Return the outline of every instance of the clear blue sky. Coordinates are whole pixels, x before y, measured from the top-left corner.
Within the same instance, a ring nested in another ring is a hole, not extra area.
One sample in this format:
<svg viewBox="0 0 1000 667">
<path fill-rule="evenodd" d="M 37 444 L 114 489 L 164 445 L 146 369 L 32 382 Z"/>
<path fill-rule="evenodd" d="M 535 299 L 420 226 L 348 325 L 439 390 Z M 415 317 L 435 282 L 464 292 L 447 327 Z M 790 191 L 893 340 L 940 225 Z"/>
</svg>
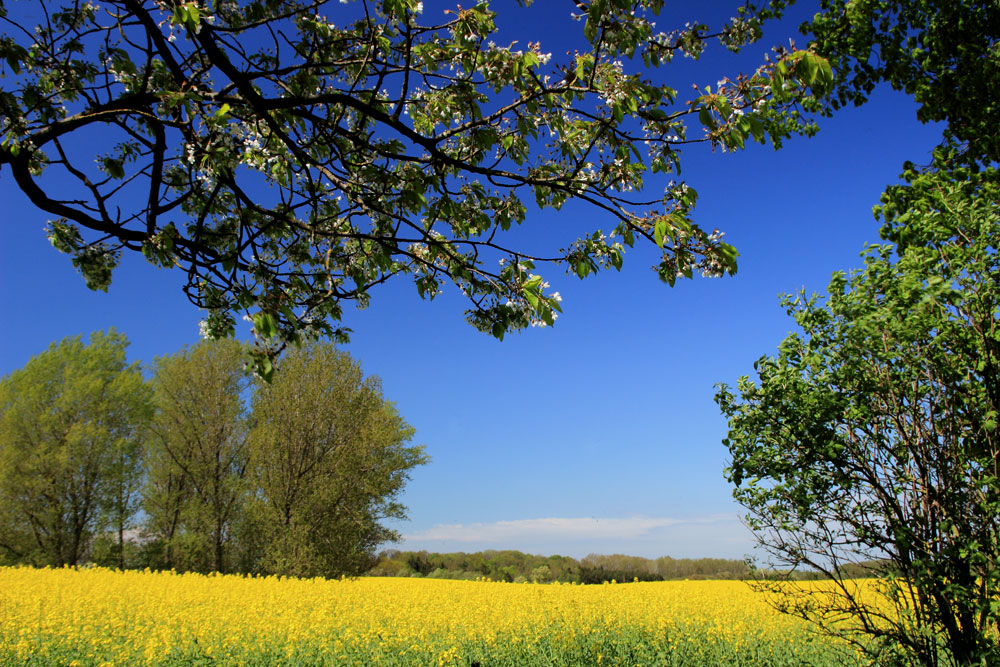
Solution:
<svg viewBox="0 0 1000 667">
<path fill-rule="evenodd" d="M 533 329 L 498 342 L 464 323 L 462 300 L 449 292 L 430 303 L 421 301 L 411 283 L 395 282 L 376 289 L 368 310 L 346 309 L 345 324 L 355 331 L 347 350 L 383 382 L 384 393 L 416 429 L 433 462 L 415 471 L 403 497 L 411 519 L 396 526 L 406 537 L 400 548 L 442 551 L 514 548 L 535 553 L 581 556 L 591 552 L 683 557 L 744 557 L 753 545 L 722 474 L 728 456 L 721 442 L 727 428 L 712 399 L 716 382 L 734 383 L 760 355 L 772 353 L 793 324 L 777 303 L 780 292 L 824 290 L 832 271 L 856 268 L 864 244 L 878 241 L 878 225 L 870 212 L 887 184 L 895 182 L 904 160 L 926 163 L 941 130 L 918 124 L 911 99 L 880 89 L 867 106 L 824 119 L 817 137 L 789 140 L 781 151 L 755 145 L 738 154 L 712 153 L 706 145 L 683 152 L 683 177 L 700 192 L 695 218 L 702 227 L 722 229 L 741 254 L 738 275 L 732 278 L 680 281 L 674 289 L 661 284 L 650 267 L 656 260 L 648 248 L 630 251 L 623 271 L 581 281 L 549 271 L 547 277 L 563 295 L 564 312 L 553 329 Z M 0 311 L 0 375 L 10 373 L 58 339 L 112 326 L 129 336 L 131 358 L 146 362 L 197 341 L 200 312 L 181 294 L 182 275 L 150 267 L 141 257 L 125 257 L 107 294 L 88 291 L 66 257 L 49 246 L 43 231 L 47 216 L 30 205 L 6 172 L 0 171 Z M 737 59 L 710 57 L 699 63 L 679 61 L 655 74 L 680 89 L 693 83 L 714 85 L 721 74 L 750 69 L 772 45 L 799 37 L 795 26 L 813 10 L 807 2 Z M 511 40 L 541 40 L 543 51 L 563 52 L 580 25 L 565 20 L 571 3 L 539 0 L 536 7 L 499 20 Z M 570 207 L 529 216 L 523 233 L 556 237 L 604 225 L 592 210 Z M 709 22 L 732 13 L 721 0 L 702 13 L 698 3 L 667 3 L 662 28 L 696 18 Z M 448 5 L 425 0 L 426 13 Z"/>
</svg>

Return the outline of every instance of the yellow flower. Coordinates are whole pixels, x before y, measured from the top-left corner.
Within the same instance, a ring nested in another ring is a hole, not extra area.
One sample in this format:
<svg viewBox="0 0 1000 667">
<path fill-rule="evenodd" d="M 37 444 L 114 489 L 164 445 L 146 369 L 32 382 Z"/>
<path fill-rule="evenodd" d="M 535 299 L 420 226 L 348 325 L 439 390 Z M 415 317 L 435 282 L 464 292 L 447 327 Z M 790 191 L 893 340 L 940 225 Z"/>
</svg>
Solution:
<svg viewBox="0 0 1000 667">
<path fill-rule="evenodd" d="M 744 652 L 783 651 L 773 662 L 823 664 L 817 656 L 828 650 L 821 642 L 811 641 L 804 622 L 775 613 L 764 597 L 740 581 L 681 581 L 599 586 L 511 586 L 501 582 L 398 578 L 367 578 L 335 580 L 200 575 L 169 572 L 56 569 L 0 568 L 0 665 L 17 665 L 46 653 L 50 664 L 93 665 L 111 654 L 119 666 L 154 667 L 211 657 L 216 665 L 260 664 L 281 655 L 298 663 L 406 665 L 569 664 L 597 661 L 603 664 L 660 664 L 669 653 L 686 656 L 676 662 L 725 664 Z"/>
</svg>

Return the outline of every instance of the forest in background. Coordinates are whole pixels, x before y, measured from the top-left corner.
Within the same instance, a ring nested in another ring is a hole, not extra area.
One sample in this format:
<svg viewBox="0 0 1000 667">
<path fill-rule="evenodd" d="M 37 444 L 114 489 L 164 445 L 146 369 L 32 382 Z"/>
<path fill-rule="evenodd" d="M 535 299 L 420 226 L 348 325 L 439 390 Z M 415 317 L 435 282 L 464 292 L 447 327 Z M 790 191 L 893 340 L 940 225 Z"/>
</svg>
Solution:
<svg viewBox="0 0 1000 667">
<path fill-rule="evenodd" d="M 552 582 L 594 584 L 614 581 L 620 583 L 687 579 L 694 580 L 744 580 L 779 576 L 805 580 L 825 578 L 818 573 L 809 571 L 789 572 L 754 568 L 744 560 L 713 558 L 675 558 L 664 556 L 655 559 L 619 554 L 606 555 L 590 554 L 580 559 L 558 555 L 533 555 L 514 550 L 488 550 L 472 553 L 440 553 L 389 549 L 381 552 L 375 565 L 366 574 L 370 576 L 419 577 L 473 580 L 487 578 L 494 581 L 548 583 Z M 849 578 L 871 577 L 875 563 L 865 564 L 851 564 L 842 574 Z"/>
</svg>

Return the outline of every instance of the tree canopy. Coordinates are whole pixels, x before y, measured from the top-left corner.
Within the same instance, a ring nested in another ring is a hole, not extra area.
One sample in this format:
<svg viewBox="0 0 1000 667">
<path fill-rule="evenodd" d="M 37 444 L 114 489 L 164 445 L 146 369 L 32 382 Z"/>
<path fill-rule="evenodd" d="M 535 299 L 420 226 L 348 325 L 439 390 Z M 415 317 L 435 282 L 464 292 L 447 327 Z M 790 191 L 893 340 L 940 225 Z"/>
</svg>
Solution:
<svg viewBox="0 0 1000 667">
<path fill-rule="evenodd" d="M 413 468 L 428 461 L 422 447 L 408 444 L 414 431 L 382 395 L 378 377 L 365 377 L 356 361 L 327 342 L 300 346 L 287 355 L 286 371 L 272 384 L 253 381 L 245 372 L 245 345 L 233 340 L 206 341 L 156 360 L 150 382 L 145 381 L 138 363 L 125 363 L 126 338 L 113 331 L 93 333 L 87 345 L 78 336 L 63 340 L 0 381 L 0 564 L 75 565 L 89 562 L 120 567 L 147 567 L 208 572 L 233 572 L 315 576 L 357 575 L 372 567 L 378 546 L 399 537 L 383 520 L 406 518 L 399 497 Z"/>
<path fill-rule="evenodd" d="M 836 78 L 835 93 L 826 101 L 831 109 L 865 102 L 879 83 L 885 83 L 912 96 L 919 105 L 917 116 L 923 122 L 944 121 L 944 142 L 937 158 L 945 163 L 989 165 L 1000 159 L 1000 100 L 995 92 L 1000 88 L 1000 5 L 991 0 L 821 0 L 821 10 L 801 30 L 811 38 L 817 52 L 829 59 Z"/>
<path fill-rule="evenodd" d="M 0 561 L 54 566 L 79 564 L 88 553 L 94 536 L 113 526 L 120 536 L 134 509 L 140 475 L 141 446 L 152 410 L 150 396 L 138 364 L 125 363 L 126 338 L 114 331 L 94 333 L 86 344 L 79 337 L 67 338 L 31 360 L 25 367 L 0 379 Z"/>
<path fill-rule="evenodd" d="M 1000 444 L 998 438 L 1000 347 L 1000 174 L 991 168 L 977 175 L 969 171 L 908 173 L 909 183 L 889 189 L 879 210 L 886 222 L 883 234 L 895 244 L 869 248 L 863 269 L 849 276 L 835 273 L 826 298 L 800 296 L 785 301 L 800 330 L 782 341 L 777 356 L 761 358 L 755 365 L 759 379 L 742 378 L 735 393 L 724 385 L 716 398 L 730 422 L 726 443 L 733 458 L 727 474 L 763 549 L 781 564 L 823 571 L 838 584 L 833 596 L 785 589 L 779 602 L 785 609 L 819 622 L 829 631 L 848 636 L 869 653 L 900 649 L 923 664 L 993 664 L 1000 656 L 995 636 L 1000 627 Z M 881 578 L 878 599 L 869 598 L 850 580 L 851 564 L 864 563 Z M 873 644 L 858 639 L 858 633 L 883 640 Z"/>
<path fill-rule="evenodd" d="M 152 384 L 157 411 L 147 443 L 145 506 L 147 529 L 161 540 L 164 567 L 223 572 L 234 570 L 235 564 L 231 552 L 248 490 L 245 481 L 249 458 L 249 410 L 245 400 L 251 382 L 243 370 L 245 346 L 233 340 L 208 341 L 155 360 Z M 180 553 L 185 556 L 185 562 L 175 560 Z"/>
<path fill-rule="evenodd" d="M 566 27 L 583 47 L 565 58 L 541 44 L 495 44 L 500 18 L 487 2 L 433 13 L 417 0 L 318 2 L 310 0 L 109 0 L 69 3 L 40 0 L 36 16 L 19 7 L 0 8 L 0 55 L 5 79 L 0 94 L 0 166 L 37 207 L 53 216 L 47 231 L 53 246 L 69 254 L 90 288 L 106 290 L 123 251 L 141 251 L 152 264 L 184 271 L 188 298 L 209 313 L 202 326 L 210 337 L 231 335 L 238 315 L 249 317 L 263 345 L 257 352 L 260 370 L 268 376 L 273 349 L 303 337 L 347 335 L 339 323 L 344 302 L 368 303 L 370 288 L 401 274 L 412 278 L 421 297 L 434 298 L 449 282 L 468 299 L 467 319 L 495 337 L 534 324 L 553 324 L 561 300 L 537 270 L 552 263 L 580 277 L 623 264 L 626 247 L 647 242 L 661 249 L 656 273 L 671 285 L 680 276 L 735 273 L 737 251 L 690 218 L 697 194 L 677 178 L 682 146 L 701 142 L 731 150 L 816 129 L 801 112 L 819 107 L 813 95 L 826 92 L 833 78 L 827 62 L 809 51 L 781 49 L 753 72 L 737 72 L 704 89 L 666 79 L 675 56 L 698 57 L 709 46 L 735 51 L 759 38 L 771 10 L 747 2 L 727 25 L 655 26 L 664 0 L 566 2 Z M 572 199 L 594 210 L 596 224 L 581 227 L 575 218 L 561 247 L 543 248 L 514 240 L 512 228 L 531 219 L 533 207 L 558 209 Z"/>
<path fill-rule="evenodd" d="M 259 545 L 255 568 L 260 571 L 308 576 L 359 574 L 373 567 L 376 548 L 384 542 L 399 540 L 399 534 L 382 523 L 386 519 L 404 519 L 406 508 L 397 500 L 413 468 L 429 461 L 421 446 L 408 445 L 415 431 L 382 396 L 379 378 L 365 377 L 358 363 L 331 345 L 315 343 L 287 352 L 282 371 L 271 384 L 259 385 L 253 399 L 253 428 L 250 434 L 250 475 L 254 490 L 248 506 Z"/>
<path fill-rule="evenodd" d="M 990 664 L 998 659 L 996 636 L 1000 624 L 995 601 L 1000 584 L 998 523 L 1000 490 L 996 428 L 1000 394 L 997 383 L 1000 266 L 996 262 L 1000 231 L 1000 188 L 997 181 L 1000 62 L 995 56 L 1000 36 L 1000 5 L 990 0 L 870 0 L 822 0 L 820 12 L 801 26 L 818 54 L 830 60 L 835 92 L 823 102 L 825 113 L 863 102 L 882 82 L 915 97 L 920 121 L 944 121 L 943 139 L 928 165 L 904 164 L 904 184 L 889 187 L 875 213 L 884 218 L 881 237 L 893 244 L 868 248 L 863 271 L 833 276 L 826 299 L 803 294 L 783 300 L 801 331 L 782 341 L 777 356 L 757 360 L 757 382 L 742 377 L 736 391 L 722 385 L 716 399 L 729 419 L 730 481 L 762 548 L 781 565 L 818 571 L 835 580 L 835 594 L 820 598 L 802 587 L 778 585 L 777 606 L 819 623 L 828 632 L 845 636 L 879 661 L 927 664 Z M 877 577 L 878 600 L 866 598 L 851 580 L 861 568 Z M 771 8 L 780 12 L 788 3 L 775 0 Z"/>
</svg>

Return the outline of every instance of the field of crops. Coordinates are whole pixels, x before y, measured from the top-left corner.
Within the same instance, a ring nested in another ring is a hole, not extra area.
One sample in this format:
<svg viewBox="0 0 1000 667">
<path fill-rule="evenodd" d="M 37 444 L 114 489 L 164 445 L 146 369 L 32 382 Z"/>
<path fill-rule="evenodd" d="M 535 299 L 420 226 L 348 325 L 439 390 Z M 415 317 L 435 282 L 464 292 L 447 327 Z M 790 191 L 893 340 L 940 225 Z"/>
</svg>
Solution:
<svg viewBox="0 0 1000 667">
<path fill-rule="evenodd" d="M 0 568 L 0 665 L 68 667 L 126 665 L 458 665 L 488 667 L 504 665 L 639 665 L 830 666 L 844 664 L 844 656 L 827 640 L 812 636 L 799 621 L 775 614 L 745 583 L 707 581 L 613 584 L 600 586 L 544 585 L 422 579 L 367 578 L 337 581 L 67 569 Z"/>
</svg>

